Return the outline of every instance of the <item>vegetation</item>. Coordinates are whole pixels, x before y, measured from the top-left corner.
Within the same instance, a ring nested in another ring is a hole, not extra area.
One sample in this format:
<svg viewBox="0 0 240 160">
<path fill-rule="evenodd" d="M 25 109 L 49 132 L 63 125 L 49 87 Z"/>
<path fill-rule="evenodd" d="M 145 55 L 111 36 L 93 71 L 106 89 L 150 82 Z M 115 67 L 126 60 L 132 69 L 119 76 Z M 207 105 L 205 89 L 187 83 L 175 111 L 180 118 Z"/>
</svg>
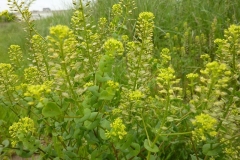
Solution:
<svg viewBox="0 0 240 160">
<path fill-rule="evenodd" d="M 0 23 L 0 58 L 0 62 L 9 62 L 8 49 L 12 43 L 20 46 L 22 49 L 25 58 L 27 58 L 29 50 L 28 46 L 29 44 L 28 40 L 26 38 L 28 35 L 26 31 L 26 23 L 13 21 L 14 22 L 4 23 Z M 71 20 L 70 18 L 72 14 L 72 10 L 67 10 L 69 11 L 64 11 L 61 13 L 53 13 L 53 16 L 33 21 L 33 23 L 35 26 L 36 31 L 43 36 L 44 36 L 48 35 L 50 27 L 59 24 L 70 26 L 70 22 Z"/>
<path fill-rule="evenodd" d="M 24 49 L 17 45 L 11 45 L 8 50 L 9 58 L 8 62 L 0 63 L 0 102 L 1 110 L 5 110 L 5 114 L 0 122 L 1 129 L 0 134 L 0 158 L 7 159 L 11 150 L 21 157 L 30 157 L 37 154 L 42 159 L 66 160 L 83 159 L 113 159 L 138 160 L 142 159 L 153 160 L 158 159 L 223 160 L 240 158 L 240 135 L 239 131 L 240 123 L 240 42 L 240 28 L 237 21 L 240 17 L 238 8 L 240 4 L 237 0 L 213 2 L 205 0 L 200 3 L 196 0 L 163 0 L 159 1 L 135 0 L 106 1 L 98 0 L 93 6 L 88 3 L 84 4 L 82 0 L 77 3 L 68 25 L 51 25 L 49 31 L 39 32 L 49 19 L 43 20 L 38 24 L 32 21 L 30 12 L 23 5 L 10 0 L 23 16 L 27 40 L 25 59 L 23 54 Z"/>
<path fill-rule="evenodd" d="M 16 17 L 13 13 L 9 13 L 6 9 L 4 12 L 3 10 L 0 14 L 0 23 L 3 22 L 10 22 L 15 20 L 16 18 Z"/>
</svg>

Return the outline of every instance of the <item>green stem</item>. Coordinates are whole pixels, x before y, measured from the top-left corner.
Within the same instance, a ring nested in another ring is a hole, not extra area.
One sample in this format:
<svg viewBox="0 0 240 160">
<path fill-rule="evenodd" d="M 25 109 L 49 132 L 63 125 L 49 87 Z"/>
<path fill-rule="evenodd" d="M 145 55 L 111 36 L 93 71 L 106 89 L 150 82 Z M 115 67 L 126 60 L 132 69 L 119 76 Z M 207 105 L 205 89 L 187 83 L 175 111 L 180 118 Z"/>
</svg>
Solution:
<svg viewBox="0 0 240 160">
<path fill-rule="evenodd" d="M 183 135 L 192 134 L 192 132 L 181 132 L 179 133 L 173 133 L 163 134 L 159 134 L 159 136 L 170 136 Z"/>
<path fill-rule="evenodd" d="M 170 102 L 170 95 L 169 91 L 170 87 L 170 83 L 168 80 L 167 89 L 167 96 L 166 105 L 166 109 L 164 113 L 163 121 L 162 121 L 160 129 L 163 127 L 166 121 L 168 113 Z M 152 144 L 148 144 L 152 147 L 153 147 L 157 141 L 160 136 L 165 134 L 157 134 L 154 139 L 152 143 Z M 147 159 L 151 158 L 150 157 L 150 151 L 148 151 L 148 154 Z M 162 130 L 157 131 L 159 132 Z M 173 134 L 175 134 L 174 132 Z M 150 141 L 148 142 L 150 143 Z"/>
<path fill-rule="evenodd" d="M 144 129 L 145 130 L 148 141 L 148 142 L 150 146 L 150 140 L 146 126 L 144 119 L 143 113 L 143 109 L 141 113 L 143 123 Z"/>
<path fill-rule="evenodd" d="M 84 8 L 83 5 L 82 0 L 78 1 L 80 2 L 80 8 L 82 13 L 83 25 L 84 30 L 85 34 L 85 36 L 84 34 L 87 46 L 86 49 L 87 47 L 87 53 L 86 53 L 88 57 L 89 61 L 92 71 L 94 71 L 94 68 L 92 60 L 92 56 L 89 51 L 90 50 L 89 45 L 89 43 L 88 38 L 89 40 L 88 34 L 86 21 L 84 12 Z"/>
<path fill-rule="evenodd" d="M 73 87 L 70 79 L 70 75 L 68 73 L 65 61 L 65 58 L 63 48 L 63 42 L 61 42 L 60 45 L 60 52 L 61 56 L 60 56 L 62 61 L 64 62 L 62 63 L 61 63 L 65 73 L 67 82 L 69 86 L 69 89 L 73 97 L 74 101 L 75 101 L 77 106 L 80 108 L 79 103 L 77 103 L 77 97 L 73 89 Z M 81 106 L 81 110 L 83 110 L 82 108 Z"/>
</svg>

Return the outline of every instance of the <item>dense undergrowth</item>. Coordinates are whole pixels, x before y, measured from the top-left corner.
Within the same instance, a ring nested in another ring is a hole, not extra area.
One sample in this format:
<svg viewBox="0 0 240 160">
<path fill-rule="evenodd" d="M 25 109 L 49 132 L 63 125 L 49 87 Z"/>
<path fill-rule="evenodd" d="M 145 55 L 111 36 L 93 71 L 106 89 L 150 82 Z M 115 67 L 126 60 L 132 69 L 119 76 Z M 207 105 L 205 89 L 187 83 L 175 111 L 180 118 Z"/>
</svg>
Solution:
<svg viewBox="0 0 240 160">
<path fill-rule="evenodd" d="M 93 6 L 84 3 L 80 0 L 71 18 L 71 26 L 59 25 L 51 26 L 46 36 L 39 34 L 30 18 L 30 13 L 22 5 L 13 5 L 22 13 L 27 25 L 29 47 L 28 59 L 24 59 L 21 47 L 17 45 L 10 45 L 9 50 L 9 63 L 0 63 L 0 106 L 8 109 L 15 115 L 14 123 L 5 117 L 0 121 L 1 128 L 0 135 L 1 144 L 0 148 L 1 158 L 7 159 L 11 150 L 21 157 L 30 157 L 37 154 L 42 159 L 66 160 L 81 159 L 117 159 L 134 160 L 143 159 L 152 160 L 165 159 L 217 160 L 240 159 L 240 134 L 239 130 L 240 122 L 240 78 L 240 27 L 232 21 L 237 19 L 238 13 L 234 14 L 227 24 L 220 23 L 222 17 L 200 11 L 182 20 L 182 27 L 175 27 L 175 18 L 166 22 L 156 22 L 157 17 L 162 17 L 160 13 L 149 12 L 149 8 L 140 11 L 139 0 L 121 0 L 104 13 L 97 12 L 106 17 L 99 17 L 97 24 L 92 17 L 98 18 L 96 12 L 98 5 L 105 1 L 100 1 Z M 179 13 L 186 8 L 181 4 L 185 3 L 191 6 L 191 1 L 168 1 L 176 6 Z M 201 9 L 211 6 L 213 10 L 222 7 L 222 1 L 216 4 L 207 1 L 202 4 Z M 237 0 L 226 3 L 235 5 L 223 5 L 230 8 L 237 6 Z M 169 23 L 173 26 L 167 28 L 164 24 L 161 29 L 159 23 Z M 202 18 L 206 14 L 209 18 L 206 24 Z M 171 15 L 174 11 L 164 13 Z M 138 13 L 138 17 L 133 16 Z"/>
</svg>

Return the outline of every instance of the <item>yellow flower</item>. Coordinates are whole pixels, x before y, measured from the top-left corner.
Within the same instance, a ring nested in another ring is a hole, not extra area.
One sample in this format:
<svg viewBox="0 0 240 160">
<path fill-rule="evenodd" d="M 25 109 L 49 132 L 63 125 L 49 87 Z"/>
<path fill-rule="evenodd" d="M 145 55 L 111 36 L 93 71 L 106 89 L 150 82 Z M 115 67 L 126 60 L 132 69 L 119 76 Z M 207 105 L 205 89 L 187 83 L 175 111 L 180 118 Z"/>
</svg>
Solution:
<svg viewBox="0 0 240 160">
<path fill-rule="evenodd" d="M 199 75 L 198 74 L 190 73 L 185 76 L 189 79 L 194 79 L 198 77 Z"/>
<path fill-rule="evenodd" d="M 106 131 L 106 133 L 105 133 L 107 138 L 117 138 L 121 140 L 127 133 L 125 130 L 126 128 L 121 119 L 120 118 L 116 118 L 118 119 L 115 119 L 113 123 L 110 124 L 111 128 L 111 130 L 110 131 Z"/>
<path fill-rule="evenodd" d="M 13 123 L 12 126 L 9 127 L 9 132 L 12 139 L 12 143 L 11 141 L 12 146 L 16 146 L 16 145 L 20 140 L 21 142 L 20 136 L 19 138 L 19 134 L 28 135 L 26 134 L 31 134 L 31 135 L 35 132 L 34 121 L 31 119 L 27 117 L 23 118 L 22 118 L 17 122 Z"/>
<path fill-rule="evenodd" d="M 58 26 L 54 26 L 50 28 L 50 35 L 54 37 L 57 37 L 59 39 L 63 39 L 68 38 L 69 35 L 71 31 L 70 30 L 67 26 L 61 25 L 56 25 Z"/>
<path fill-rule="evenodd" d="M 42 84 L 40 85 L 30 85 L 30 84 L 26 86 L 26 93 L 25 91 L 24 96 L 28 97 L 32 97 L 36 99 L 37 100 L 41 101 L 43 96 L 45 95 L 43 94 L 47 94 L 51 92 L 51 88 L 52 82 L 47 81 Z"/>
<path fill-rule="evenodd" d="M 115 39 L 111 38 L 109 39 L 104 43 L 103 47 L 105 50 L 107 55 L 111 56 L 115 56 L 115 54 L 120 55 L 122 55 L 124 51 L 124 48 L 122 42 L 119 41 Z"/>
<path fill-rule="evenodd" d="M 111 80 L 110 80 L 106 82 L 108 83 L 107 84 L 114 89 L 117 89 L 117 91 L 119 87 L 119 83 L 117 82 L 115 82 Z"/>
<path fill-rule="evenodd" d="M 132 91 L 129 95 L 130 100 L 138 100 L 144 97 L 144 95 L 141 91 L 137 90 L 136 91 Z"/>
<path fill-rule="evenodd" d="M 112 11 L 113 15 L 121 15 L 122 13 L 122 6 L 119 4 L 114 4 L 112 7 Z"/>
<path fill-rule="evenodd" d="M 213 137 L 217 135 L 217 131 L 216 133 L 215 129 L 217 122 L 217 120 L 210 116 L 211 115 L 201 113 L 200 115 L 196 116 L 194 120 L 192 122 L 193 126 L 195 127 L 193 132 L 193 136 L 196 140 L 201 141 L 205 141 L 206 139 L 206 135 Z"/>
<path fill-rule="evenodd" d="M 87 82 L 84 86 L 84 88 L 89 87 L 94 85 L 95 84 L 91 81 L 92 82 Z"/>
</svg>

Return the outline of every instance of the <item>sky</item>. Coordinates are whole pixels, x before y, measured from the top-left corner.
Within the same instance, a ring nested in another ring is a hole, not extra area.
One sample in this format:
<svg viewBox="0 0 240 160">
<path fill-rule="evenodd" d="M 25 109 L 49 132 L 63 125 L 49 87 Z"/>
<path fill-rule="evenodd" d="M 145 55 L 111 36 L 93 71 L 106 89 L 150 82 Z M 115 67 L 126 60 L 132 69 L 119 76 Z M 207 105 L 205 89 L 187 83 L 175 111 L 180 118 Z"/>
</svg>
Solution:
<svg viewBox="0 0 240 160">
<path fill-rule="evenodd" d="M 51 10 L 66 9 L 70 8 L 72 5 L 72 0 L 35 0 L 31 7 L 30 6 L 30 11 L 33 10 L 37 10 L 41 11 L 43 7 L 44 8 L 50 8 Z M 8 0 L 0 0 L 0 11 L 7 10 L 9 10 L 7 3 Z M 23 0 L 18 0 L 19 2 L 21 1 L 25 1 Z"/>
</svg>

